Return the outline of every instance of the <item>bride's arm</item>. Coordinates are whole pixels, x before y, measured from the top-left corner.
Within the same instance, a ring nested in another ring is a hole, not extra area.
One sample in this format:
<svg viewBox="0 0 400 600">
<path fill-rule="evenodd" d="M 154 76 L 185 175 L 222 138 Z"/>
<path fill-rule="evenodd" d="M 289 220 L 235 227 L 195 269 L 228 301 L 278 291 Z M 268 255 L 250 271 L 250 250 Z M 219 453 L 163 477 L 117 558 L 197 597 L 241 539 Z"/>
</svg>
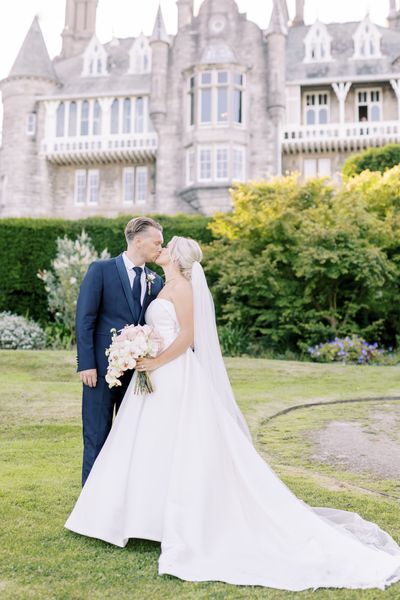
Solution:
<svg viewBox="0 0 400 600">
<path fill-rule="evenodd" d="M 178 335 L 172 344 L 155 358 L 146 358 L 137 360 L 137 367 L 143 367 L 143 370 L 149 371 L 154 370 L 173 360 L 185 352 L 191 346 L 193 346 L 194 337 L 193 322 L 193 297 L 191 285 L 188 281 L 183 281 L 176 284 L 171 292 L 171 297 L 173 301 L 179 324 L 180 330 Z"/>
</svg>

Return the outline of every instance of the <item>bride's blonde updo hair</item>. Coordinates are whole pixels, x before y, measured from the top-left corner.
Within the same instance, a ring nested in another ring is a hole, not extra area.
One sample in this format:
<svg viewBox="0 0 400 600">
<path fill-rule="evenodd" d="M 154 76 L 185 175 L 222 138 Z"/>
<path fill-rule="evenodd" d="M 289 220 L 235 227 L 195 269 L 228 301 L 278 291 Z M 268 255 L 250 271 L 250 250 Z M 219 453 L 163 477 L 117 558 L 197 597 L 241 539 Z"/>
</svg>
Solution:
<svg viewBox="0 0 400 600">
<path fill-rule="evenodd" d="M 168 246 L 170 258 L 171 258 L 172 262 L 178 265 L 183 276 L 190 281 L 191 279 L 192 267 L 194 262 L 201 262 L 203 255 L 202 251 L 198 243 L 194 239 L 178 236 L 174 236 L 171 240 Z"/>
</svg>

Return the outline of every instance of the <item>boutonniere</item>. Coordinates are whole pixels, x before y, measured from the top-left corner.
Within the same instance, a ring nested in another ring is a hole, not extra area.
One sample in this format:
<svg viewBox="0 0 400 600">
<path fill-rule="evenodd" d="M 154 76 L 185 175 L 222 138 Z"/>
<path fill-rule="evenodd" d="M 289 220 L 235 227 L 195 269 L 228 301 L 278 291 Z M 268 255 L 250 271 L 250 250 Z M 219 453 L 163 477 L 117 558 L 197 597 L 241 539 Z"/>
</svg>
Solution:
<svg viewBox="0 0 400 600">
<path fill-rule="evenodd" d="M 151 293 L 151 288 L 155 280 L 156 276 L 154 273 L 146 273 L 147 292 L 149 296 Z"/>
</svg>

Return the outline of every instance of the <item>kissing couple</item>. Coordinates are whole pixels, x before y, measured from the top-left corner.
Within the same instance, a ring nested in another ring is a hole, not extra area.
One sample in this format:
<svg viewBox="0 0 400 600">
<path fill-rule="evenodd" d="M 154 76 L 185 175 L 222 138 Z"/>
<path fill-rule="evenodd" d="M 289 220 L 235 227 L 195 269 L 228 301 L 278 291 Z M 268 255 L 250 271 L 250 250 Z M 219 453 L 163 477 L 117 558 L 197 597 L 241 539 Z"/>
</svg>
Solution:
<svg viewBox="0 0 400 600">
<path fill-rule="evenodd" d="M 400 548 L 390 535 L 355 513 L 331 508 L 311 508 L 292 493 L 257 453 L 244 418 L 235 401 L 220 349 L 213 302 L 201 264 L 202 252 L 198 243 L 192 239 L 174 236 L 164 248 L 162 228 L 155 220 L 140 217 L 130 220 L 125 229 L 127 250 L 117 257 L 92 263 L 81 286 L 77 307 L 78 370 L 83 384 L 83 489 L 65 525 L 71 531 L 123 547 L 131 537 L 160 541 L 159 574 L 170 574 L 187 581 L 219 581 L 239 585 L 257 585 L 291 591 L 322 587 L 343 588 L 384 588 L 400 579 Z M 107 368 L 106 348 L 111 344 L 111 329 L 146 323 L 158 331 L 163 340 L 163 349 L 157 357 L 139 359 L 135 371 L 125 372 L 118 387 L 109 389 L 105 379 Z M 155 392 L 147 394 L 134 394 L 134 382 L 139 370 L 151 371 Z M 164 281 L 145 265 L 153 261 L 164 270 Z"/>
</svg>

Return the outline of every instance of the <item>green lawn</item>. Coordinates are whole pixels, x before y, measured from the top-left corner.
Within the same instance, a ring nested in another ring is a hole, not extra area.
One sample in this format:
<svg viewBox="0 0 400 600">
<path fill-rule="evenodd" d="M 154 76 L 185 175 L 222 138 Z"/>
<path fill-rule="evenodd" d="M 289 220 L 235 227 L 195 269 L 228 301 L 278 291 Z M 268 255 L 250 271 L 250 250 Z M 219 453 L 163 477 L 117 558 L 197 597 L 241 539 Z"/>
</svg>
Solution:
<svg viewBox="0 0 400 600">
<path fill-rule="evenodd" d="M 189 600 L 285 599 L 294 598 L 325 600 L 375 599 L 379 598 L 400 599 L 400 584 L 385 591 L 320 590 L 294 594 L 262 588 L 239 587 L 216 583 L 195 584 L 157 575 L 158 543 L 132 540 L 124 550 L 98 541 L 77 536 L 63 529 L 63 524 L 79 492 L 81 455 L 80 404 L 80 386 L 75 373 L 75 356 L 67 352 L 2 352 L 0 356 L 0 493 L 1 515 L 0 540 L 0 598 L 7 600 L 43 599 L 66 600 L 82 599 Z M 400 504 L 395 498 L 382 496 L 384 492 L 396 493 L 396 481 L 366 481 L 366 475 L 349 473 L 312 460 L 306 433 L 341 415 L 362 420 L 368 417 L 364 404 L 346 404 L 299 410 L 268 421 L 273 414 L 287 407 L 310 402 L 324 402 L 340 399 L 399 395 L 400 367 L 349 367 L 280 361 L 241 359 L 229 359 L 228 366 L 238 400 L 249 421 L 257 446 L 286 483 L 300 497 L 313 506 L 327 505 L 356 511 L 379 524 L 400 541 Z"/>
</svg>

